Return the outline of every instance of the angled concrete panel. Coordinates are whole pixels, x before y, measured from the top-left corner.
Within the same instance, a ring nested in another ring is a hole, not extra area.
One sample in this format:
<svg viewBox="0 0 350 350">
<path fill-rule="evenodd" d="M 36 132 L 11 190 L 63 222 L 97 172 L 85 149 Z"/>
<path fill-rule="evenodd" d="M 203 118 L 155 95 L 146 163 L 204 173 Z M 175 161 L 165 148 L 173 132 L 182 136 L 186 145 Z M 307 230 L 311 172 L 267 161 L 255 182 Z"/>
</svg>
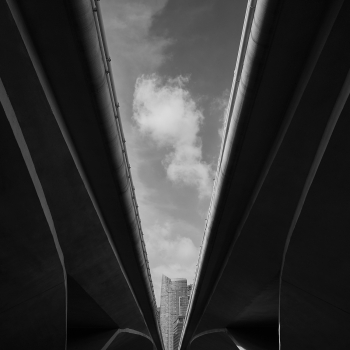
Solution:
<svg viewBox="0 0 350 350">
<path fill-rule="evenodd" d="M 217 173 L 216 186 L 209 215 L 197 279 L 192 297 L 181 349 L 185 350 L 192 338 L 211 329 L 229 329 L 237 344 L 247 350 L 274 349 L 322 349 L 333 348 L 346 349 L 348 345 L 347 327 L 349 258 L 347 252 L 348 203 L 350 196 L 348 189 L 348 157 L 350 146 L 347 141 L 349 108 L 345 102 L 343 87 L 349 76 L 350 48 L 347 38 L 350 34 L 350 3 L 343 1 L 267 1 L 249 2 L 247 20 L 253 16 L 250 30 L 246 28 L 242 43 L 248 40 L 247 49 L 237 64 L 231 108 L 228 116 L 229 122 Z M 325 141 L 335 114 L 342 112 L 329 144 Z M 208 346 L 214 348 L 218 344 L 213 340 Z M 319 152 L 320 147 L 325 150 L 324 157 Z M 310 192 L 305 194 L 305 188 L 310 185 Z M 321 160 L 319 169 L 313 165 Z M 329 164 L 325 163 L 329 152 Z"/>
<path fill-rule="evenodd" d="M 44 235 L 31 246 L 22 247 L 18 245 L 11 248 L 12 256 L 5 259 L 9 269 L 2 300 L 5 306 L 1 321 L 11 328 L 6 339 L 0 330 L 0 340 L 12 340 L 10 346 L 17 350 L 25 340 L 16 336 L 21 333 L 27 336 L 26 345 L 32 342 L 35 349 L 64 349 L 66 344 L 66 326 L 68 326 L 68 349 L 100 349 L 104 346 L 119 327 L 128 327 L 149 335 L 149 326 L 158 342 L 158 349 L 162 347 L 153 310 L 153 301 L 150 297 L 150 283 L 145 266 L 138 259 L 145 259 L 139 236 L 131 238 L 136 223 L 127 222 L 127 212 L 135 210 L 121 200 L 120 190 L 124 185 L 115 174 L 108 155 L 106 135 L 101 132 L 99 114 L 101 110 L 96 108 L 97 98 L 88 82 L 91 72 L 83 62 L 85 58 L 80 46 L 78 29 L 73 24 L 72 7 L 63 1 L 44 2 L 34 1 L 29 6 L 25 2 L 9 0 L 0 4 L 1 29 L 0 38 L 5 54 L 0 56 L 0 75 L 16 115 L 19 128 L 36 172 L 36 179 L 41 187 L 40 195 L 45 197 L 45 215 L 39 211 L 41 202 L 25 205 L 26 214 L 12 226 L 27 227 L 32 235 Z M 3 196 L 3 205 L 8 207 L 6 212 L 10 221 L 6 226 L 23 210 L 20 205 L 16 209 L 16 201 L 21 201 L 21 197 L 16 191 L 23 191 L 23 205 L 27 204 L 25 192 L 31 190 L 25 169 L 29 166 L 21 159 L 23 170 L 16 172 L 18 158 L 11 153 L 17 146 L 6 147 L 8 132 L 3 128 L 5 135 L 1 140 L 1 146 L 5 147 L 7 160 L 1 160 L 10 164 L 0 175 L 21 183 L 15 191 L 5 180 L 4 191 L 10 191 L 7 197 Z M 69 281 L 67 292 L 63 273 L 57 276 L 51 261 L 63 262 L 63 254 Z M 36 221 L 41 214 L 45 220 L 46 213 L 50 214 L 49 226 L 36 230 L 35 225 L 27 220 L 26 216 Z M 31 274 L 21 279 L 31 268 L 40 270 L 44 260 L 49 259 L 45 266 L 45 274 L 31 281 Z M 55 238 L 62 248 L 60 256 L 52 250 L 46 236 Z M 122 265 L 126 262 L 130 265 L 134 281 L 132 286 Z M 26 261 L 37 251 L 38 255 L 33 266 L 26 266 Z M 30 315 L 42 302 L 46 307 L 36 313 L 37 318 Z M 108 106 L 109 91 L 104 89 L 102 99 Z M 129 252 L 122 263 L 118 255 L 120 251 Z M 96 52 L 101 56 L 99 42 L 96 40 Z M 18 261 L 16 272 L 9 268 L 14 263 Z M 90 2 L 89 21 L 94 18 Z M 21 319 L 17 328 L 12 325 L 17 318 Z M 120 154 L 119 159 L 124 159 L 122 149 L 116 149 Z M 143 309 L 148 311 L 146 324 Z M 135 286 L 139 295 L 137 299 L 134 293 Z M 121 162 L 121 172 L 127 167 Z M 22 238 L 30 241 L 30 234 Z M 27 303 L 28 295 L 34 298 Z M 49 342 L 56 340 L 52 347 Z M 33 196 L 38 196 L 34 188 Z M 55 235 L 51 232 L 54 227 Z"/>
<path fill-rule="evenodd" d="M 350 346 L 350 336 L 347 330 L 350 329 L 350 305 L 349 298 L 350 288 L 348 278 L 350 271 L 349 251 L 348 247 L 350 243 L 349 234 L 350 225 L 348 212 L 350 203 L 350 190 L 349 183 L 350 169 L 348 159 L 350 146 L 348 134 L 349 127 L 350 104 L 349 99 L 343 109 L 308 193 L 299 218 L 292 235 L 286 254 L 281 284 L 280 338 L 284 349 L 292 349 L 297 348 L 304 349 L 315 347 L 319 349 L 334 348 L 345 349 Z"/>
<path fill-rule="evenodd" d="M 0 312 L 0 347 L 5 349 L 14 350 L 27 347 L 42 350 L 47 349 L 64 350 L 66 341 L 66 293 L 64 271 L 54 240 L 51 230 L 28 169 L 4 110 L 0 103 L 0 138 L 1 142 L 0 153 L 0 200 L 1 214 L 0 225 L 1 229 L 0 240 L 1 253 Z"/>
</svg>

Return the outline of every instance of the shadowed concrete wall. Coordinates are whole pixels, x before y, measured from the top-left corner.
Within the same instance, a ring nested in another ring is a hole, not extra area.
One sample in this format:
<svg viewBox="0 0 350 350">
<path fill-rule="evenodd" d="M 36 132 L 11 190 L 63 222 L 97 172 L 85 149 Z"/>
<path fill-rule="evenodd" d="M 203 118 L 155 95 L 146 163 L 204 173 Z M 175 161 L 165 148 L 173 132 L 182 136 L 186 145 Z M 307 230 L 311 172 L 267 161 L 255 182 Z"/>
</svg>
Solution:
<svg viewBox="0 0 350 350">
<path fill-rule="evenodd" d="M 30 173 L 24 160 L 27 155 L 22 153 L 3 107 L 7 96 L 4 96 L 4 90 L 0 88 L 1 99 L 0 112 L 0 137 L 1 141 L 0 154 L 1 179 L 0 183 L 1 227 L 0 243 L 1 251 L 1 286 L 0 290 L 1 308 L 0 315 L 1 337 L 0 344 L 5 349 L 11 349 L 26 348 L 30 343 L 33 348 L 41 348 L 64 349 L 66 340 L 66 291 L 64 269 L 52 233 Z"/>
<path fill-rule="evenodd" d="M 130 349 L 153 348 L 162 349 L 162 343 L 156 318 L 147 261 L 136 212 L 120 126 L 116 124 L 108 85 L 111 80 L 106 76 L 99 38 L 100 23 L 93 11 L 94 2 L 42 1 L 8 1 L 0 2 L 0 43 L 4 54 L 0 55 L 1 146 L 1 221 L 2 233 L 0 238 L 1 266 L 2 271 L 0 347 L 6 349 L 107 349 L 124 337 L 123 329 L 129 329 L 132 335 L 127 342 Z M 89 60 L 92 54 L 97 58 L 92 64 Z M 100 79 L 98 92 L 94 79 Z"/>
<path fill-rule="evenodd" d="M 350 46 L 347 38 L 350 34 L 350 3 L 343 1 L 282 1 L 263 0 L 249 2 L 240 55 L 237 63 L 228 114 L 228 127 L 225 133 L 200 261 L 182 341 L 181 349 L 218 348 L 221 341 L 213 330 L 227 329 L 235 344 L 247 350 L 279 349 L 345 349 L 350 346 L 348 305 L 350 257 L 345 251 L 349 244 L 347 211 L 350 193 L 347 183 L 349 144 L 348 129 L 350 78 Z"/>
</svg>

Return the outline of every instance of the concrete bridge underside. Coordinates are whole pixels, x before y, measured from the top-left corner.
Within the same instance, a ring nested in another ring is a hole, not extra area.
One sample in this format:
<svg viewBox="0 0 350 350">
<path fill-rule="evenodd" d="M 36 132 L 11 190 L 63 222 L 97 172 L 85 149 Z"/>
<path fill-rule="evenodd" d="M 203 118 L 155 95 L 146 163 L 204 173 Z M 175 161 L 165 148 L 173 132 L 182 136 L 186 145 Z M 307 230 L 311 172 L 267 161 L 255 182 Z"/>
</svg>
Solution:
<svg viewBox="0 0 350 350">
<path fill-rule="evenodd" d="M 111 96 L 111 81 L 108 70 L 108 58 L 103 43 L 96 1 L 35 0 L 31 1 L 0 1 L 0 205 L 0 255 L 1 259 L 0 318 L 0 349 L 31 349 L 111 350 L 116 349 L 163 349 L 148 266 L 126 155 L 123 136 L 118 123 L 119 113 Z"/>
<path fill-rule="evenodd" d="M 249 2 L 240 55 L 237 64 L 227 127 L 195 285 L 181 343 L 182 350 L 243 348 L 247 350 L 344 349 L 350 348 L 350 269 L 349 250 L 350 164 L 348 160 L 350 148 L 350 103 L 348 98 L 350 91 L 350 2 L 338 0 L 254 0 Z M 1 285 L 0 292 L 0 347 L 6 349 L 162 349 L 146 255 L 120 126 L 117 104 L 113 97 L 108 53 L 104 47 L 97 1 L 39 0 L 8 0 L 0 2 L 0 143 L 0 228 Z"/>
<path fill-rule="evenodd" d="M 199 268 L 182 339 L 181 350 L 214 349 L 281 350 L 338 349 L 350 349 L 350 257 L 349 253 L 350 235 L 349 209 L 350 205 L 350 103 L 349 99 L 350 87 L 350 2 L 321 0 L 287 0 L 283 1 L 259 0 L 249 2 L 240 55 L 237 64 L 227 127 L 202 249 Z"/>
</svg>

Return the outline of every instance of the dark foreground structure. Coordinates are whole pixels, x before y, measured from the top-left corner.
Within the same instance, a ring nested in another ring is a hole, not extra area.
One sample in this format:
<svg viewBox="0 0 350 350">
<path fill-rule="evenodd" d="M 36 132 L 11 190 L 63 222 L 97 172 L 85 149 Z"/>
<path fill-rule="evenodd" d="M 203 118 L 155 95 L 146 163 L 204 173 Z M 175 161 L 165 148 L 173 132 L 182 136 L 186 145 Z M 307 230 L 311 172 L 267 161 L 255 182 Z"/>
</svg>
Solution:
<svg viewBox="0 0 350 350">
<path fill-rule="evenodd" d="M 149 269 L 125 147 L 111 75 L 110 65 L 97 1 L 83 0 L 0 0 L 0 7 L 0 217 L 0 350 L 64 350 L 163 349 Z"/>
<path fill-rule="evenodd" d="M 350 75 L 350 1 L 326 0 L 254 0 L 249 2 L 233 86 L 222 150 L 195 283 L 180 345 L 181 350 L 218 349 L 275 350 L 343 350 L 350 349 Z"/>
<path fill-rule="evenodd" d="M 231 95 L 226 130 L 195 283 L 179 346 L 180 350 L 278 350 L 350 350 L 350 174 L 350 0 L 253 0 L 249 2 Z M 0 349 L 71 350 L 163 350 L 148 264 L 109 62 L 97 0 L 0 0 L 0 229 Z"/>
</svg>

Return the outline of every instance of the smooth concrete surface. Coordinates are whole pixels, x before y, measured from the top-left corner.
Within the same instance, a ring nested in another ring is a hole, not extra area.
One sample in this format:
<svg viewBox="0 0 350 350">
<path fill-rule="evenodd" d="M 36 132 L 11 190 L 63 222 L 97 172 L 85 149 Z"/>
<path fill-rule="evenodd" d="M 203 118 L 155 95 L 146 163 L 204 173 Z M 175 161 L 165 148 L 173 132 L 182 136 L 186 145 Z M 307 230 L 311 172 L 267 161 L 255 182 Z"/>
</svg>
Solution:
<svg viewBox="0 0 350 350">
<path fill-rule="evenodd" d="M 151 294 L 149 277 L 144 252 L 144 248 L 136 222 L 137 218 L 132 203 L 132 194 L 120 143 L 123 142 L 118 134 L 107 84 L 107 79 L 94 19 L 92 4 L 86 1 L 69 2 L 55 1 L 49 2 L 39 0 L 33 5 L 21 0 L 17 2 L 35 49 L 50 83 L 50 87 L 60 109 L 61 119 L 72 142 L 80 167 L 85 174 L 90 189 L 89 194 L 99 211 L 99 219 L 103 221 L 104 229 L 113 248 L 116 252 L 131 289 L 137 302 L 137 306 L 146 320 L 148 330 L 143 329 L 144 333 L 150 332 L 158 347 L 162 347 Z M 51 33 L 49 39 L 47 33 Z M 62 55 L 63 50 L 66 54 Z"/>
<path fill-rule="evenodd" d="M 86 329 L 114 329 L 118 328 L 117 324 L 113 320 L 90 295 L 86 292 L 84 288 L 69 275 L 67 275 L 68 299 L 68 306 L 67 325 L 68 331 L 81 328 Z"/>
<path fill-rule="evenodd" d="M 222 167 L 218 169 L 220 189 L 214 198 L 215 206 L 209 217 L 200 269 L 181 345 L 182 350 L 194 349 L 197 335 L 213 329 L 228 329 L 238 345 L 247 350 L 292 349 L 345 349 L 349 348 L 348 279 L 350 260 L 347 250 L 349 240 L 346 234 L 348 225 L 347 212 L 350 195 L 346 181 L 350 146 L 347 142 L 349 107 L 339 105 L 338 100 L 343 98 L 343 89 L 350 67 L 350 47 L 347 39 L 350 34 L 350 3 L 341 1 L 257 1 L 248 45 L 237 95 L 230 109 L 234 119 L 227 134 L 227 142 L 223 150 Z M 299 206 L 316 159 L 320 162 L 303 207 Z M 330 120 L 335 110 L 342 112 L 329 141 L 324 143 Z M 219 341 L 213 336 L 201 348 L 219 349 Z M 297 211 L 301 208 L 301 213 L 291 237 L 291 227 Z M 327 147 L 323 156 L 318 153 L 319 147 Z"/>
<path fill-rule="evenodd" d="M 78 43 L 78 29 L 72 23 L 72 8 L 64 1 L 43 2 L 34 1 L 29 4 L 19 1 L 0 2 L 0 43 L 4 54 L 0 55 L 0 76 L 7 97 L 13 107 L 21 136 L 25 144 L 42 192 L 38 192 L 28 172 L 28 164 L 22 156 L 18 142 L 1 108 L 1 170 L 2 233 L 0 249 L 2 261 L 1 290 L 0 349 L 26 349 L 102 349 L 119 328 L 128 328 L 145 335 L 147 343 L 154 344 L 146 337 L 152 334 L 157 349 L 163 349 L 149 292 L 149 283 L 144 263 L 140 263 L 140 242 L 136 241 L 133 224 L 128 221 L 128 212 L 133 209 L 122 201 L 120 195 L 121 183 L 111 167 L 106 146 L 109 142 L 101 131 L 97 98 L 89 81 L 90 72 Z M 135 349 L 145 348 L 139 336 L 129 338 L 128 344 Z M 45 196 L 46 208 L 42 207 L 41 196 Z M 54 238 L 58 240 L 60 251 L 56 248 Z M 120 163 L 121 171 L 125 171 L 125 163 Z M 60 258 L 64 259 L 64 271 Z M 51 233 L 54 226 L 56 237 Z M 50 217 L 44 216 L 48 210 Z"/>
<path fill-rule="evenodd" d="M 278 135 L 285 114 L 296 87 L 315 34 L 322 19 L 322 10 L 313 3 L 297 2 L 284 2 L 284 9 L 280 2 L 266 2 L 266 6 L 273 18 L 267 23 L 262 20 L 260 27 L 265 28 L 265 55 L 257 58 L 247 55 L 247 59 L 255 60 L 257 67 L 252 64 L 255 74 L 248 75 L 250 85 L 245 82 L 246 89 L 250 94 L 239 113 L 247 117 L 242 122 L 238 121 L 241 126 L 236 135 L 238 154 L 230 159 L 234 170 L 227 169 L 222 172 L 228 188 L 222 188 L 222 200 L 214 211 L 215 216 L 208 240 L 207 264 L 203 259 L 203 280 L 200 285 L 195 308 L 188 322 L 188 331 L 198 333 L 208 329 L 241 326 L 239 318 L 243 317 L 243 322 L 264 323 L 278 325 L 278 281 L 284 243 L 284 237 L 280 234 L 282 225 L 288 226 L 288 216 L 293 214 L 284 210 L 289 208 L 293 209 L 293 203 L 284 199 L 293 194 L 297 203 L 298 195 L 289 184 L 283 185 L 276 181 L 280 167 L 276 166 L 277 172 L 270 177 L 269 183 L 263 191 L 270 197 L 261 196 L 259 205 L 255 205 L 254 191 L 258 185 L 268 157 Z M 252 317 L 245 319 L 244 314 L 249 306 L 255 299 L 258 309 L 249 311 Z M 243 232 L 247 215 L 253 217 L 247 224 L 247 237 Z M 285 180 L 291 179 L 289 169 L 295 170 L 292 164 L 285 172 Z M 231 265 L 237 277 L 233 277 L 233 271 L 222 267 L 226 263 Z M 221 281 L 223 286 L 215 288 L 215 294 L 211 297 L 213 286 Z M 303 185 L 303 178 L 299 178 L 299 191 Z M 270 190 L 270 186 L 274 187 L 276 198 Z M 263 305 L 259 305 L 259 300 L 268 300 Z M 202 321 L 199 325 L 201 314 L 206 310 Z M 228 249 L 234 249 L 235 253 L 228 254 Z M 213 302 L 207 306 L 210 297 Z"/>
<path fill-rule="evenodd" d="M 0 261 L 0 344 L 1 348 L 15 350 L 28 347 L 42 349 L 46 348 L 57 349 L 64 349 L 66 340 L 66 294 L 63 268 L 55 245 L 54 240 L 29 173 L 9 122 L 3 108 L 0 103 L 0 138 L 1 142 L 0 153 L 0 196 L 1 216 L 0 225 L 1 229 L 0 240 L 1 254 Z"/>
<path fill-rule="evenodd" d="M 88 194 L 45 96 L 39 81 L 26 53 L 24 45 L 20 46 L 20 37 L 16 43 L 13 37 L 11 43 L 7 44 L 8 55 L 2 56 L 1 69 L 2 78 L 10 99 L 19 118 L 19 122 L 30 151 L 49 204 L 61 245 L 64 252 L 66 269 L 68 273 L 85 285 L 86 289 L 107 309 L 110 314 L 119 315 L 118 323 L 122 326 L 129 326 L 140 331 L 146 331 L 146 327 L 131 295 L 115 256 Z M 10 62 L 17 67 L 15 72 L 7 68 Z M 22 49 L 24 58 L 11 50 Z M 119 299 L 114 295 L 124 296 Z M 28 79 L 21 79 L 24 75 Z"/>
<path fill-rule="evenodd" d="M 245 40 L 247 49 L 241 59 L 235 98 L 230 107 L 231 116 L 217 178 L 218 188 L 208 222 L 199 272 L 181 342 L 181 350 L 219 349 L 271 350 L 348 349 L 350 345 L 349 228 L 350 178 L 349 155 L 350 104 L 346 98 L 340 103 L 350 68 L 350 2 L 338 0 L 257 0 L 249 3 L 249 26 Z M 0 177 L 1 229 L 0 348 L 92 350 L 123 349 L 163 349 L 155 313 L 146 262 L 124 161 L 121 136 L 118 132 L 109 95 L 108 80 L 101 54 L 92 3 L 81 1 L 0 1 L 0 43 L 4 54 L 0 55 L 1 100 L 0 117 Z M 9 121 L 9 103 L 16 122 L 16 129 Z M 328 129 L 335 112 L 334 130 Z"/>
<path fill-rule="evenodd" d="M 350 201 L 349 195 L 350 191 L 349 182 L 350 168 L 348 160 L 348 151 L 350 146 L 348 132 L 350 125 L 350 101 L 348 100 L 340 116 L 307 197 L 297 224 L 294 230 L 286 255 L 281 287 L 281 341 L 285 349 L 306 348 L 320 348 L 328 346 L 330 348 L 345 349 L 350 346 L 350 299 L 350 285 L 347 277 L 350 273 L 350 266 L 348 245 L 350 224 L 348 212 Z"/>
</svg>

